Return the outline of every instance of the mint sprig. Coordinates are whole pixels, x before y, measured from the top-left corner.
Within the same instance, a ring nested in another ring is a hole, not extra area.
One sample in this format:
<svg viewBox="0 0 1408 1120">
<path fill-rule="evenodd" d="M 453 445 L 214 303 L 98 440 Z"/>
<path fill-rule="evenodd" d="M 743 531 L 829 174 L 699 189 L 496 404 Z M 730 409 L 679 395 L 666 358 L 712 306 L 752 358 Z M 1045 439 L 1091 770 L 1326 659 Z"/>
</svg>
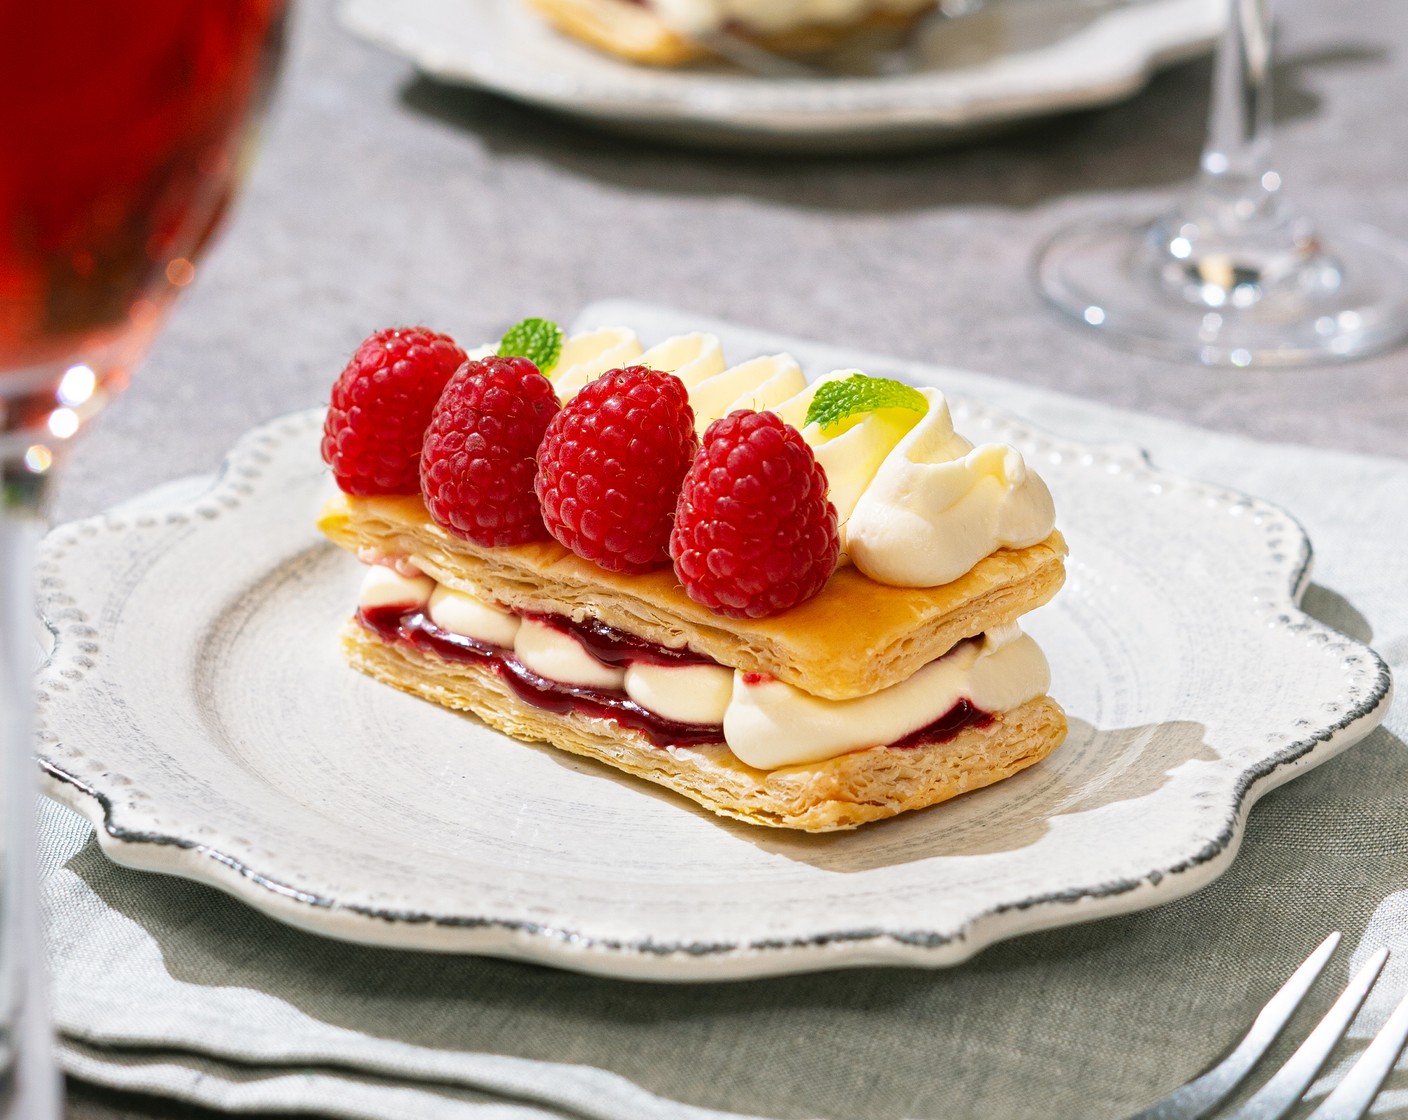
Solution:
<svg viewBox="0 0 1408 1120">
<path fill-rule="evenodd" d="M 565 333 L 555 322 L 540 318 L 527 318 L 516 324 L 503 335 L 498 348 L 498 355 L 505 357 L 521 356 L 530 359 L 544 375 L 548 374 L 560 358 Z"/>
<path fill-rule="evenodd" d="M 928 402 L 919 390 L 893 379 L 872 377 L 857 373 L 845 379 L 827 382 L 819 387 L 807 410 L 804 425 L 819 424 L 823 432 L 835 427 L 857 414 L 886 409 L 906 409 L 922 414 L 927 411 Z"/>
</svg>

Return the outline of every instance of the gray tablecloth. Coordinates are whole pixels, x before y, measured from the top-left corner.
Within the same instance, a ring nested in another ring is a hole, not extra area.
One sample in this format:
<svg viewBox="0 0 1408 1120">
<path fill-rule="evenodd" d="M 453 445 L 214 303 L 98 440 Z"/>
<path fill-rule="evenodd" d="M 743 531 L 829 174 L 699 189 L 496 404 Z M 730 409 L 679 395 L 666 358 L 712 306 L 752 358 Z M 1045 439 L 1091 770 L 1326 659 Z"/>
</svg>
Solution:
<svg viewBox="0 0 1408 1120">
<path fill-rule="evenodd" d="M 1168 418 L 1325 448 L 1408 456 L 1408 365 L 1401 353 L 1333 370 L 1229 374 L 1112 352 L 1049 316 L 1026 283 L 1032 248 L 1071 216 L 1118 206 L 1157 207 L 1194 173 L 1206 106 L 1207 64 L 1177 67 L 1129 103 L 956 150 L 851 160 L 715 155 L 614 138 L 483 95 L 442 88 L 334 28 L 329 0 L 309 0 L 298 11 L 289 69 L 249 191 L 135 385 L 73 458 L 57 516 L 83 516 L 182 474 L 209 471 L 232 440 L 260 420 L 325 399 L 329 382 L 361 336 L 389 322 L 425 321 L 467 340 L 487 337 L 526 313 L 568 318 L 594 297 L 631 294 L 795 334 L 983 371 Z M 1144 915 L 1016 940 L 950 973 L 866 972 L 707 988 L 612 984 L 483 960 L 418 958 L 333 944 L 285 930 L 209 890 L 111 868 L 58 809 L 51 818 L 58 1003 L 68 1069 L 89 1080 L 267 1111 L 370 1100 L 359 1115 L 425 1116 L 425 1097 L 365 1074 L 342 1046 L 373 1047 L 399 1079 L 415 1075 L 451 1108 L 494 1087 L 465 1073 L 469 1052 L 506 1057 L 521 1103 L 488 1105 L 482 1115 L 536 1114 L 579 1074 L 522 1062 L 579 1063 L 614 1075 L 587 1074 L 571 1107 L 611 1115 L 648 1115 L 611 1094 L 645 1091 L 662 1101 L 775 1116 L 1103 1116 L 1136 1106 L 1187 1075 L 1229 1038 L 1321 931 L 1340 926 L 1359 944 L 1403 941 L 1407 763 L 1398 711 L 1389 730 L 1270 797 L 1252 813 L 1245 848 L 1228 875 L 1192 899 Z M 1408 116 L 1396 111 L 1408 76 L 1408 7 L 1391 0 L 1284 0 L 1278 64 L 1277 162 L 1291 192 L 1327 215 L 1365 219 L 1408 237 Z M 1395 665 L 1405 660 L 1402 464 L 1256 449 L 1141 420 L 1113 420 L 1123 436 L 1149 442 L 1161 465 L 1224 480 L 1283 502 L 1308 524 L 1319 550 L 1321 585 L 1307 601 L 1320 616 L 1374 642 Z M 170 1011 L 193 1016 L 207 1008 L 215 1023 L 270 1027 L 332 1048 L 277 1073 L 230 1053 L 172 1052 Z M 993 395 L 1074 436 L 1097 415 L 1011 387 Z M 101 978 L 147 975 L 167 1010 L 102 999 Z M 80 1087 L 74 1116 L 181 1115 L 181 1105 L 118 1110 Z M 1401 969 L 1384 986 L 1408 989 Z"/>
</svg>

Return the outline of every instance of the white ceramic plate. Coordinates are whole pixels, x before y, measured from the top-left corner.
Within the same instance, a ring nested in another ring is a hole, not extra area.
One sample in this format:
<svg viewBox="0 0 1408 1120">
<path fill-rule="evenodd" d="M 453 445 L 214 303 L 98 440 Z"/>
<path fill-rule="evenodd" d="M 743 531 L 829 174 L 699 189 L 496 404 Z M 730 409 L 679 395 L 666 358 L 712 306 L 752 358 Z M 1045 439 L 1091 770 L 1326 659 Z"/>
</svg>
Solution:
<svg viewBox="0 0 1408 1120">
<path fill-rule="evenodd" d="M 1204 51 L 1223 24 L 1226 0 L 991 0 L 972 14 L 930 25 L 903 53 L 862 46 L 828 60 L 844 73 L 816 79 L 763 78 L 725 66 L 672 71 L 636 66 L 607 57 L 556 34 L 517 0 L 343 0 L 339 14 L 349 30 L 412 59 L 423 72 L 441 80 L 473 86 L 604 124 L 677 139 L 779 150 L 873 150 L 955 139 L 1031 117 L 1118 102 L 1142 88 L 1154 69 Z"/>
<path fill-rule="evenodd" d="M 54 530 L 43 549 L 40 593 L 57 645 L 39 683 L 46 790 L 92 819 L 105 852 L 122 864 L 206 881 L 278 918 L 317 933 L 389 946 L 494 954 L 622 977 L 702 980 L 872 964 L 949 965 L 1001 937 L 1166 902 L 1207 882 L 1231 862 L 1249 806 L 1262 794 L 1364 736 L 1386 712 L 1389 671 L 1375 654 L 1296 609 L 1311 557 L 1306 537 L 1286 513 L 1250 497 L 1153 471 L 1136 451 L 1082 446 L 1044 435 L 999 413 L 956 400 L 960 431 L 1017 443 L 1050 482 L 1071 548 L 1068 585 L 1028 620 L 1054 666 L 1053 692 L 1071 715 L 1071 739 L 1046 761 L 1012 779 L 941 806 L 839 835 L 795 835 L 720 819 L 661 789 L 547 747 L 527 745 L 367 679 L 343 665 L 334 635 L 354 601 L 358 564 L 320 538 L 311 522 L 331 486 L 318 456 L 319 412 L 296 414 L 246 436 L 209 494 L 155 510 L 119 511 Z M 720 333 L 736 361 L 759 340 L 732 327 Z"/>
</svg>

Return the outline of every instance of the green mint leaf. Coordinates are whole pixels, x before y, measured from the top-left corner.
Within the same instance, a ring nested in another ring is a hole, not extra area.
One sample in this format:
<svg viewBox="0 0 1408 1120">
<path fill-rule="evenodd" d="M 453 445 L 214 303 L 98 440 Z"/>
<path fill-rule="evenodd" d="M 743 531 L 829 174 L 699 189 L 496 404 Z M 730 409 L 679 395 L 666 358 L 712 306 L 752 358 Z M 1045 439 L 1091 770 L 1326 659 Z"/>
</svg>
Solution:
<svg viewBox="0 0 1408 1120">
<path fill-rule="evenodd" d="M 836 427 L 853 416 L 882 409 L 906 409 L 922 414 L 927 411 L 928 402 L 918 390 L 893 379 L 871 377 L 863 374 L 854 374 L 848 378 L 824 383 L 813 397 L 805 417 L 804 425 L 818 423 L 823 431 Z"/>
<path fill-rule="evenodd" d="M 527 318 L 509 329 L 502 337 L 497 354 L 505 357 L 522 356 L 532 361 L 545 376 L 556 365 L 560 357 L 565 334 L 556 323 L 542 318 Z"/>
</svg>

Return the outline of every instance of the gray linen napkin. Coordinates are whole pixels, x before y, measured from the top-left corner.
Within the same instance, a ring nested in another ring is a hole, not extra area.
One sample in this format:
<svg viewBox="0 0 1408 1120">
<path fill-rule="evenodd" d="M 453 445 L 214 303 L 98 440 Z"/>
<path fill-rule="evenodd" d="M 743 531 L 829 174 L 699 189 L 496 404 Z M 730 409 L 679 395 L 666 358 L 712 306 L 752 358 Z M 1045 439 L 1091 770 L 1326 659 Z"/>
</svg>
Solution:
<svg viewBox="0 0 1408 1120">
<path fill-rule="evenodd" d="M 1408 983 L 1408 700 L 1400 697 L 1383 728 L 1346 753 L 1265 797 L 1251 814 L 1241 853 L 1225 876 L 1193 896 L 1150 911 L 1013 939 L 952 970 L 875 969 L 714 985 L 669 985 L 610 981 L 493 959 L 396 952 L 334 942 L 284 927 L 208 887 L 112 866 L 77 815 L 46 801 L 42 817 L 43 873 L 61 1062 L 83 1080 L 237 1110 L 305 1111 L 337 1117 L 513 1118 L 695 1118 L 733 1114 L 773 1118 L 1116 1117 L 1136 1109 L 1197 1072 L 1240 1033 L 1276 985 L 1329 929 L 1344 929 L 1349 947 L 1329 970 L 1336 981 L 1379 944 L 1397 953 L 1352 1034 L 1359 1051 Z M 1408 463 L 1248 441 L 971 374 L 943 372 L 938 384 L 1021 414 L 1042 427 L 1089 442 L 1137 442 L 1161 468 L 1230 485 L 1285 505 L 1305 526 L 1317 548 L 1315 579 L 1304 604 L 1313 615 L 1376 647 L 1396 671 L 1408 657 Z M 905 364 L 714 324 L 732 353 L 790 348 L 805 364 L 904 372 Z M 700 327 L 699 317 L 615 302 L 589 308 L 580 325 L 632 322 L 647 336 Z M 1374 1115 L 1408 1117 L 1408 1065 L 1400 1065 Z"/>
</svg>

